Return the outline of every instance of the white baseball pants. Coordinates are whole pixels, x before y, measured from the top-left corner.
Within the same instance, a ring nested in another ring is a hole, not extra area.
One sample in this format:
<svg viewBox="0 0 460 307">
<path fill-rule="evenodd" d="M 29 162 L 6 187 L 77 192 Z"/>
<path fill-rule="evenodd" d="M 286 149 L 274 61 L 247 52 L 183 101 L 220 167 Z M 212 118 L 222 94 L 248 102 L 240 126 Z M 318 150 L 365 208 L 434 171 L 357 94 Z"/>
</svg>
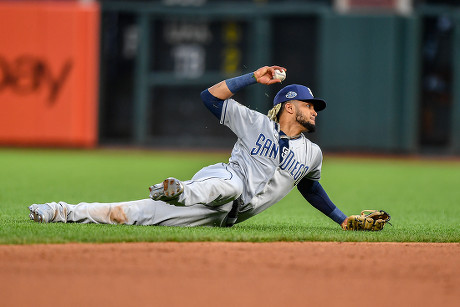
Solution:
<svg viewBox="0 0 460 307">
<path fill-rule="evenodd" d="M 145 199 L 134 201 L 110 203 L 88 203 L 84 202 L 74 205 L 63 202 L 55 203 L 49 203 L 49 205 L 58 209 L 53 222 L 70 222 L 139 225 L 189 226 L 224 226 L 228 212 L 231 210 L 233 200 L 239 197 L 243 190 L 243 183 L 237 175 L 227 164 L 221 163 L 202 168 L 191 180 L 182 182 L 184 186 L 184 192 L 170 204 L 162 201 L 155 201 L 151 199 Z"/>
</svg>

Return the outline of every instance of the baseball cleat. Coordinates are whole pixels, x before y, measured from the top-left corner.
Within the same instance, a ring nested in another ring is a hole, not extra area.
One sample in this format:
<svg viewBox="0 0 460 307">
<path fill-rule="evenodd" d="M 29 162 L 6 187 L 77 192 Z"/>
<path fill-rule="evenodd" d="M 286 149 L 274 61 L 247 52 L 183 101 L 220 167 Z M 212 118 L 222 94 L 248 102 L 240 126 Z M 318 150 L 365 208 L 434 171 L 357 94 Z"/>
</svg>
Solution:
<svg viewBox="0 0 460 307">
<path fill-rule="evenodd" d="M 153 185 L 154 186 L 149 187 L 150 193 L 150 198 L 154 200 L 169 200 L 173 199 L 177 197 L 184 191 L 183 184 L 178 179 L 170 177 L 165 180 L 161 183 Z"/>
<path fill-rule="evenodd" d="M 30 206 L 29 207 L 30 214 L 29 215 L 30 219 L 36 222 L 43 223 L 48 223 L 52 221 L 56 214 L 56 210 L 53 208 L 48 204 L 44 204 L 36 205 L 38 204 L 34 204 Z"/>
</svg>

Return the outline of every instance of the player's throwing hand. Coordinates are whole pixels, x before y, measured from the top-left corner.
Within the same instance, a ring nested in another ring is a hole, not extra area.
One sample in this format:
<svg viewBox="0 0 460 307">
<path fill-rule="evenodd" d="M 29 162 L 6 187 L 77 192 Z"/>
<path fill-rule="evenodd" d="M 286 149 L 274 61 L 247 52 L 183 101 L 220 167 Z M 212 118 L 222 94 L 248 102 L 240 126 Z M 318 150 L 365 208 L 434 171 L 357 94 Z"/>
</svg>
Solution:
<svg viewBox="0 0 460 307">
<path fill-rule="evenodd" d="M 275 70 L 279 70 L 286 71 L 286 68 L 285 68 L 278 66 L 265 66 L 258 69 L 254 72 L 254 77 L 258 83 L 269 85 L 276 83 L 280 83 L 282 81 L 274 77 L 275 75 Z"/>
</svg>

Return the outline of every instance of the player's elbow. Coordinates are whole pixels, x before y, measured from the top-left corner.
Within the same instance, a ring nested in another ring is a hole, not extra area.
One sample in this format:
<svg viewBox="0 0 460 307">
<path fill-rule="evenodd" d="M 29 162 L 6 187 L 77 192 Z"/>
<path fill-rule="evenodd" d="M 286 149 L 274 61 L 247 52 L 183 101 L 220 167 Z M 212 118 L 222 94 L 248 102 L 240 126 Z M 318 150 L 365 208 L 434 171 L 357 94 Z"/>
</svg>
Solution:
<svg viewBox="0 0 460 307">
<path fill-rule="evenodd" d="M 202 91 L 200 95 L 201 98 L 204 103 L 206 104 L 206 102 L 209 98 L 208 99 L 208 95 L 210 95 L 209 91 L 207 90 L 209 89 L 206 89 Z"/>
<path fill-rule="evenodd" d="M 221 114 L 224 101 L 214 96 L 210 93 L 208 89 L 202 91 L 200 95 L 202 100 L 204 104 L 216 117 L 220 119 Z"/>
</svg>

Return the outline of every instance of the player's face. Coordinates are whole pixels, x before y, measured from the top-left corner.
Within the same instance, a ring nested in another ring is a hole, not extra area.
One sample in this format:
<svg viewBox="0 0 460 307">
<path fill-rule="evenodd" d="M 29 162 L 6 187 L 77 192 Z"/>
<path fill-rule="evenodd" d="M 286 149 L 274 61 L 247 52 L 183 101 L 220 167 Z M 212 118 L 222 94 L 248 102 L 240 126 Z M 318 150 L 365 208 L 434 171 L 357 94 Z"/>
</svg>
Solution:
<svg viewBox="0 0 460 307">
<path fill-rule="evenodd" d="M 310 132 L 314 132 L 315 130 L 315 122 L 317 114 L 317 113 L 314 108 L 314 106 L 311 102 L 297 101 L 296 102 L 296 121 L 306 129 L 306 131 Z"/>
</svg>

